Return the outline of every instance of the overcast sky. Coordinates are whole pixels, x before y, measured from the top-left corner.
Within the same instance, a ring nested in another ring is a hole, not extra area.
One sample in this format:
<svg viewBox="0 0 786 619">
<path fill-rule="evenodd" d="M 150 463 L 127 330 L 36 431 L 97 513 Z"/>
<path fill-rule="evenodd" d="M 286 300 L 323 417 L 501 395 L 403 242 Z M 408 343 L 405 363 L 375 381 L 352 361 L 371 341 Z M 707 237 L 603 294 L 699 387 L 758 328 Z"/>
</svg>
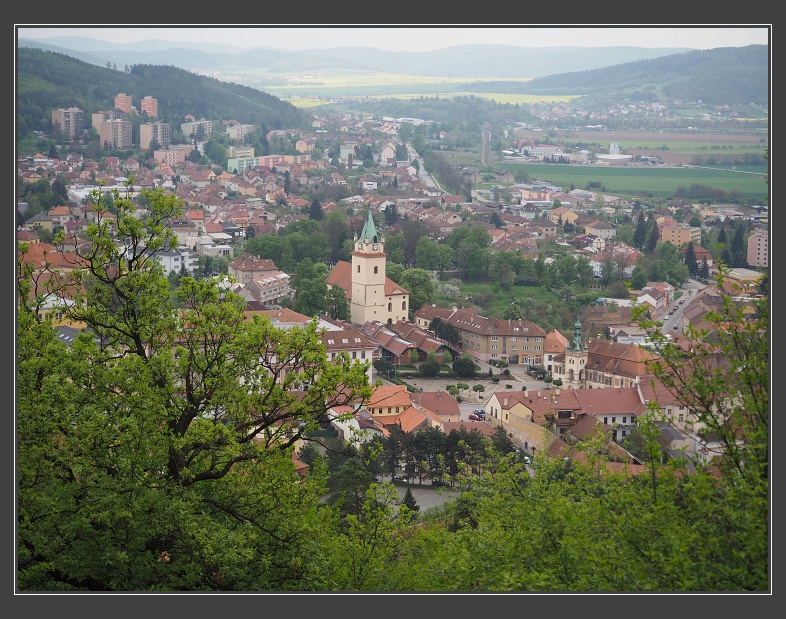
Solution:
<svg viewBox="0 0 786 619">
<path fill-rule="evenodd" d="M 697 49 L 710 49 L 720 47 L 736 47 L 758 44 L 769 45 L 771 24 L 736 26 L 613 25 L 571 27 L 544 25 L 521 27 L 426 25 L 421 26 L 373 25 L 321 25 L 292 27 L 288 24 L 259 27 L 190 27 L 175 25 L 160 25 L 156 27 L 121 27 L 94 25 L 86 27 L 31 27 L 16 23 L 17 37 L 39 39 L 64 36 L 87 37 L 120 43 L 156 39 L 186 42 L 208 42 L 225 44 L 243 48 L 266 47 L 294 50 L 360 46 L 395 51 L 430 51 L 461 44 L 499 44 L 532 47 L 574 46 L 587 47 L 612 46 L 659 47 L 681 47 Z"/>
</svg>

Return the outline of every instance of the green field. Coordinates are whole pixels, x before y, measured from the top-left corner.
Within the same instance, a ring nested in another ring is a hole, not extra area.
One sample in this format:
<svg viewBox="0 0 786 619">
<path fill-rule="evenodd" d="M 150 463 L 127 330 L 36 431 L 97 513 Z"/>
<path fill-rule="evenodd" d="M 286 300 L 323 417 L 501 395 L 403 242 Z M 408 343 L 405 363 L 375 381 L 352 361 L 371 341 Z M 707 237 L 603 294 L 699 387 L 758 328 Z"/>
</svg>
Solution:
<svg viewBox="0 0 786 619">
<path fill-rule="evenodd" d="M 514 171 L 523 168 L 532 180 L 541 180 L 570 190 L 571 185 L 578 189 L 584 189 L 592 182 L 600 183 L 605 192 L 612 194 L 616 192 L 670 196 L 680 187 L 688 188 L 694 184 L 704 185 L 727 192 L 737 191 L 741 195 L 755 201 L 767 201 L 769 193 L 765 166 L 737 166 L 737 170 L 699 168 L 686 166 L 661 168 L 657 167 L 636 168 L 549 164 L 518 164 L 506 162 L 499 166 Z"/>
</svg>

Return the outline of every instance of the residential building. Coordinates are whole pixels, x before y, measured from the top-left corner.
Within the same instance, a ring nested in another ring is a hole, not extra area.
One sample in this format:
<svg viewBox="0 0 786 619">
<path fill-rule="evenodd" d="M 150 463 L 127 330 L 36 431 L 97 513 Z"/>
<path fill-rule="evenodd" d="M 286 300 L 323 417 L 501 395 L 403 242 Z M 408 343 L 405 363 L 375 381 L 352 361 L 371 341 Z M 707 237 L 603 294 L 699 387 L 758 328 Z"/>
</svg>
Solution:
<svg viewBox="0 0 786 619">
<path fill-rule="evenodd" d="M 239 293 L 247 299 L 255 301 L 262 307 L 266 307 L 279 306 L 285 297 L 290 297 L 292 292 L 290 284 L 291 279 L 289 275 L 280 271 L 273 271 L 266 275 L 255 278 L 247 282 L 243 289 Z"/>
<path fill-rule="evenodd" d="M 132 146 L 132 124 L 130 121 L 117 119 L 101 122 L 98 127 L 99 141 L 102 148 L 108 148 L 120 150 L 127 149 Z"/>
<path fill-rule="evenodd" d="M 273 260 L 260 258 L 249 254 L 244 254 L 228 264 L 228 275 L 235 278 L 240 283 L 245 285 L 253 280 L 267 276 L 280 271 Z"/>
<path fill-rule="evenodd" d="M 140 105 L 140 114 L 147 114 L 148 117 L 153 118 L 158 118 L 158 101 L 150 96 L 146 96 L 142 98 Z"/>
<path fill-rule="evenodd" d="M 162 148 L 167 148 L 171 143 L 171 125 L 167 123 L 155 122 L 147 123 L 140 125 L 140 149 L 145 150 L 150 149 L 153 142 L 155 142 Z"/>
<path fill-rule="evenodd" d="M 531 322 L 519 319 L 494 319 L 480 316 L 474 308 L 438 308 L 434 305 L 426 305 L 415 312 L 415 323 L 427 330 L 435 316 L 458 329 L 461 337 L 461 352 L 469 353 L 474 358 L 485 362 L 503 359 L 519 365 L 531 365 L 542 366 L 544 361 L 546 332 L 540 327 Z"/>
<path fill-rule="evenodd" d="M 132 100 L 131 96 L 124 93 L 120 93 L 114 97 L 114 105 L 115 109 L 121 110 L 124 114 L 130 114 L 133 108 L 132 104 Z"/>
<path fill-rule="evenodd" d="M 205 140 L 211 135 L 213 126 L 212 121 L 204 119 L 188 122 L 181 124 L 181 131 L 184 137 L 188 138 L 191 137 L 195 137 L 200 127 L 202 128 Z"/>
<path fill-rule="evenodd" d="M 659 226 L 659 234 L 661 242 L 669 242 L 676 247 L 681 247 L 693 241 L 694 245 L 700 245 L 701 239 L 701 227 L 692 227 L 686 224 L 671 223 Z"/>
<path fill-rule="evenodd" d="M 759 231 L 748 237 L 747 256 L 747 263 L 749 267 L 760 268 L 769 268 L 769 235 L 768 231 Z"/>
<path fill-rule="evenodd" d="M 54 130 L 58 130 L 63 134 L 72 138 L 81 138 L 84 132 L 84 110 L 75 107 L 57 109 L 52 111 L 52 124 Z"/>
</svg>

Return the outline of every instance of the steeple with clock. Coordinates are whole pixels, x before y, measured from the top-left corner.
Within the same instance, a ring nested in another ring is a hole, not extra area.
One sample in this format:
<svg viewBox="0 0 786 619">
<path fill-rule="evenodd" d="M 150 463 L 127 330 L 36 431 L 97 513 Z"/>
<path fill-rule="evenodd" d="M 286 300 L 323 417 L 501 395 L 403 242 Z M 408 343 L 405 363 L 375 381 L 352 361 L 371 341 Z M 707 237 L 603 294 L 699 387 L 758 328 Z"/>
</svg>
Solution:
<svg viewBox="0 0 786 619">
<path fill-rule="evenodd" d="M 384 251 L 384 239 L 378 233 L 370 210 L 368 216 L 360 235 L 355 236 L 352 254 L 352 288 L 350 308 L 351 312 L 351 322 L 355 324 L 363 324 L 368 321 L 378 321 L 384 324 L 388 316 L 387 307 L 388 300 L 385 295 L 386 269 L 386 255 Z"/>
</svg>

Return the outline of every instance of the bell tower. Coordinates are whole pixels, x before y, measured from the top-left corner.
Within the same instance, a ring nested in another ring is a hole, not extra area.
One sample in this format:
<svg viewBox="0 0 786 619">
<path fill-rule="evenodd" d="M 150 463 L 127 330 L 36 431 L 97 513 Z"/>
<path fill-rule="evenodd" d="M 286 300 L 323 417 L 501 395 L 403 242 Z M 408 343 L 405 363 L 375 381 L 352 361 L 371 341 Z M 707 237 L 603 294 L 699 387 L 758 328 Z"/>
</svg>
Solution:
<svg viewBox="0 0 786 619">
<path fill-rule="evenodd" d="M 384 238 L 378 235 L 370 210 L 368 216 L 360 235 L 355 237 L 351 263 L 352 275 L 352 286 L 350 310 L 350 318 L 352 323 L 361 325 L 368 321 L 378 321 L 385 324 L 388 314 L 386 307 L 385 287 L 386 275 L 386 255 L 384 251 Z"/>
</svg>

